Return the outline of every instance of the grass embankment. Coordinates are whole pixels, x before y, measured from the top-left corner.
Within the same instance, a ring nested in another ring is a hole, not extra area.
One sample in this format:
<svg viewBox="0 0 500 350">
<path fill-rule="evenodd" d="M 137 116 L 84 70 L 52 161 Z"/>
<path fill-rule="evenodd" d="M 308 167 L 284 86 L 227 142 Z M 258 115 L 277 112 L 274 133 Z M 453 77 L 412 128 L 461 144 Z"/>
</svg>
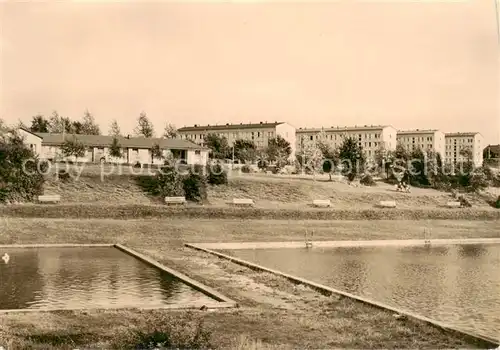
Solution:
<svg viewBox="0 0 500 350">
<path fill-rule="evenodd" d="M 412 188 L 412 193 L 404 193 L 396 192 L 393 186 L 380 182 L 376 187 L 354 187 L 340 182 L 299 178 L 284 178 L 277 176 L 230 175 L 228 185 L 214 186 L 208 186 L 208 198 L 211 205 L 223 205 L 233 198 L 249 198 L 254 199 L 259 207 L 266 208 L 279 208 L 279 204 L 289 205 L 294 204 L 303 206 L 309 204 L 315 199 L 330 199 L 335 208 L 346 209 L 365 207 L 370 207 L 382 200 L 395 200 L 402 208 L 418 208 L 424 206 L 430 208 L 435 208 L 444 205 L 451 200 L 451 196 L 447 193 L 429 189 Z M 137 176 L 131 175 L 112 175 L 103 177 L 83 172 L 79 178 L 63 182 L 52 179 L 48 180 L 45 186 L 45 192 L 60 194 L 63 202 L 68 203 L 115 203 L 144 204 L 162 202 L 157 198 L 152 198 L 137 184 Z M 476 208 L 489 207 L 485 200 L 477 196 L 468 197 Z"/>
<path fill-rule="evenodd" d="M 161 220 L 90 220 L 5 218 L 0 230 L 0 244 L 59 243 L 122 243 L 182 272 L 195 279 L 212 287 L 241 304 L 239 309 L 210 312 L 195 311 L 193 318 L 203 320 L 205 330 L 211 332 L 210 343 L 219 348 L 269 348 L 275 346 L 287 348 L 487 348 L 487 344 L 476 344 L 469 339 L 447 333 L 417 321 L 395 319 L 392 314 L 349 299 L 336 296 L 327 297 L 304 287 L 294 287 L 290 282 L 270 274 L 257 272 L 184 247 L 185 242 L 254 241 L 280 241 L 303 240 L 305 229 L 313 230 L 315 239 L 336 240 L 381 239 L 500 237 L 497 222 L 463 221 L 346 221 L 339 222 L 317 221 L 203 220 L 191 221 L 179 219 Z M 35 346 L 46 349 L 53 344 L 57 348 L 73 349 L 79 347 L 122 345 L 130 336 L 130 330 L 150 331 L 153 323 L 173 322 L 186 316 L 186 312 L 121 310 L 117 311 L 101 311 L 0 315 L 0 342 L 10 342 L 20 348 Z M 424 235 L 424 226 L 428 232 Z"/>
<path fill-rule="evenodd" d="M 19 206 L 0 207 L 0 215 L 23 217 L 111 218 L 143 218 L 166 217 L 243 219 L 319 219 L 339 220 L 406 219 L 452 219 L 493 220 L 500 219 L 500 211 L 489 207 L 486 201 L 477 196 L 470 197 L 475 207 L 468 209 L 449 209 L 442 206 L 452 199 L 448 194 L 428 189 L 415 189 L 411 194 L 395 192 L 393 187 L 382 183 L 375 187 L 352 187 L 343 183 L 296 178 L 298 179 L 247 175 L 231 177 L 228 185 L 209 186 L 208 193 L 209 202 L 202 206 L 191 203 L 185 208 L 169 208 L 164 205 L 161 198 L 156 198 L 146 193 L 139 185 L 135 175 L 112 175 L 101 179 L 100 175 L 84 173 L 78 178 L 64 182 L 50 179 L 45 186 L 45 193 L 61 194 L 61 204 L 54 206 L 23 205 Z M 228 202 L 233 198 L 250 198 L 256 200 L 255 208 L 234 208 Z M 330 199 L 334 208 L 325 210 L 311 208 L 310 203 L 315 199 Z M 384 210 L 374 207 L 381 200 L 396 200 L 397 209 Z M 102 210 L 101 206 L 106 206 L 106 210 Z"/>
<path fill-rule="evenodd" d="M 473 208 L 463 209 L 380 209 L 376 208 L 370 209 L 357 208 L 347 209 L 315 209 L 306 207 L 274 209 L 258 208 L 247 208 L 193 205 L 184 207 L 170 207 L 163 205 L 117 204 L 104 206 L 100 203 L 88 204 L 26 205 L 0 207 L 0 215 L 13 217 L 34 218 L 60 218 L 58 217 L 85 219 L 93 218 L 110 219 L 164 218 L 169 217 L 175 218 L 198 219 L 210 218 L 215 219 L 258 219 L 277 220 L 281 219 L 294 220 L 430 220 L 500 220 L 500 210 L 490 209 L 477 209 Z"/>
</svg>

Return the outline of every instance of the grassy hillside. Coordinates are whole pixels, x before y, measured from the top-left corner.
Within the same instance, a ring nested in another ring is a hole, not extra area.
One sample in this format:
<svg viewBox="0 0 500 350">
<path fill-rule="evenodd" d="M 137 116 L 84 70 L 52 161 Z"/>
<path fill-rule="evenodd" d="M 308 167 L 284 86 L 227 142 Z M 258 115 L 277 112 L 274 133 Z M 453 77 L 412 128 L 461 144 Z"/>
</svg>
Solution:
<svg viewBox="0 0 500 350">
<path fill-rule="evenodd" d="M 315 199 L 330 199 L 335 208 L 345 209 L 356 208 L 372 208 L 374 204 L 382 200 L 395 200 L 400 208 L 436 208 L 442 206 L 452 199 L 449 194 L 430 189 L 413 188 L 411 194 L 396 192 L 393 186 L 381 183 L 374 187 L 368 187 L 362 186 L 354 187 L 344 183 L 323 180 L 282 178 L 278 176 L 259 176 L 245 175 L 230 177 L 229 184 L 220 186 L 210 186 L 208 191 L 210 204 L 216 206 L 224 206 L 233 198 L 250 198 L 256 201 L 257 207 L 270 209 L 281 208 L 295 209 L 305 207 Z M 45 186 L 45 194 L 61 194 L 62 202 L 70 204 L 74 203 L 147 204 L 159 204 L 162 199 L 150 197 L 138 184 L 136 175 L 111 175 L 101 179 L 101 175 L 93 174 L 82 174 L 79 178 L 70 179 L 66 182 L 52 178 L 48 180 Z M 475 207 L 488 207 L 487 201 L 478 196 L 469 196 Z"/>
</svg>

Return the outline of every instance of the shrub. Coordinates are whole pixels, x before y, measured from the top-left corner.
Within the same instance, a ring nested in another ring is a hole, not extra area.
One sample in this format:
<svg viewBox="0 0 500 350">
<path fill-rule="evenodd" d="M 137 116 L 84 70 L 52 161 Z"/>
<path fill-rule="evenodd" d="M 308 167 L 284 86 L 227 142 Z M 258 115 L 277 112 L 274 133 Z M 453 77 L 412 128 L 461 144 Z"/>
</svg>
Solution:
<svg viewBox="0 0 500 350">
<path fill-rule="evenodd" d="M 207 179 L 209 184 L 215 185 L 219 185 L 228 184 L 228 178 L 227 173 L 219 163 L 218 163 L 214 165 L 213 165 L 209 168 L 209 172 L 208 177 Z"/>
<path fill-rule="evenodd" d="M 251 173 L 251 169 L 249 165 L 244 165 L 241 167 L 241 171 L 244 173 Z"/>
<path fill-rule="evenodd" d="M 183 185 L 184 190 L 186 199 L 197 202 L 201 202 L 207 200 L 207 182 L 205 174 L 204 167 L 200 166 L 196 166 L 190 170 L 188 175 L 184 178 Z"/>
<path fill-rule="evenodd" d="M 376 186 L 376 184 L 371 175 L 367 174 L 365 174 L 360 180 L 360 184 L 364 185 L 365 186 Z"/>
<path fill-rule="evenodd" d="M 211 333 L 205 329 L 201 320 L 197 320 L 189 314 L 180 318 L 166 315 L 153 315 L 147 317 L 144 325 L 128 332 L 119 342 L 113 344 L 113 348 L 122 349 L 209 349 L 215 347 L 211 343 Z"/>
<path fill-rule="evenodd" d="M 469 190 L 476 192 L 482 190 L 483 190 L 488 187 L 488 182 L 487 177 L 483 171 L 479 169 L 478 170 L 473 172 L 469 178 L 468 183 Z"/>
<path fill-rule="evenodd" d="M 33 152 L 24 145 L 23 140 L 16 134 L 0 138 L 0 202 L 13 201 L 30 201 L 43 192 L 44 177 L 43 174 L 47 169 L 47 163 L 41 161 L 35 156 Z"/>
<path fill-rule="evenodd" d="M 142 175 L 136 177 L 136 181 L 140 187 L 151 194 L 157 196 L 167 197 L 180 196 L 184 196 L 183 179 L 181 175 L 176 171 L 174 167 L 164 167 L 154 176 Z"/>
<path fill-rule="evenodd" d="M 500 209 L 500 197 L 499 195 L 495 203 L 495 208 L 496 208 Z"/>
<path fill-rule="evenodd" d="M 356 179 L 356 174 L 353 172 L 349 172 L 346 177 L 347 177 L 348 181 L 350 182 L 354 181 L 355 177 Z"/>
<path fill-rule="evenodd" d="M 59 180 L 63 182 L 67 182 L 69 181 L 71 177 L 70 173 L 66 170 L 59 170 L 57 175 Z"/>
<path fill-rule="evenodd" d="M 167 197 L 183 196 L 185 195 L 184 191 L 183 180 L 182 176 L 176 171 L 174 167 L 162 167 L 156 176 L 156 191 L 163 197 Z"/>
<path fill-rule="evenodd" d="M 460 202 L 462 207 L 472 207 L 472 204 L 462 195 L 458 197 L 459 202 Z"/>
<path fill-rule="evenodd" d="M 134 168 L 141 168 L 142 167 L 140 162 L 138 161 L 134 164 Z"/>
</svg>

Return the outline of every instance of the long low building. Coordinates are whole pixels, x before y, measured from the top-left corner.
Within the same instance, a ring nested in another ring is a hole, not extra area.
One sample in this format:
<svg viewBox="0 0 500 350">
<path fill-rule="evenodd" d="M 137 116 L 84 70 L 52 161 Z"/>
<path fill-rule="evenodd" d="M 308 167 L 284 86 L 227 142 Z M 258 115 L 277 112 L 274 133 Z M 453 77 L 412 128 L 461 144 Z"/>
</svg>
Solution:
<svg viewBox="0 0 500 350">
<path fill-rule="evenodd" d="M 24 139 L 25 144 L 33 150 L 41 159 L 60 160 L 69 160 L 81 162 L 91 162 L 95 163 L 108 162 L 122 164 L 162 164 L 165 160 L 154 157 L 152 150 L 155 145 L 159 145 L 164 157 L 168 158 L 170 155 L 176 159 L 182 159 L 188 164 L 207 164 L 209 149 L 186 140 L 137 137 L 117 137 L 119 145 L 122 151 L 122 157 L 112 157 L 109 153 L 114 137 L 103 135 L 78 135 L 68 134 L 34 133 L 26 129 L 19 129 L 19 133 Z M 66 141 L 74 138 L 85 147 L 85 156 L 76 158 L 73 156 L 68 157 L 63 154 L 61 148 Z"/>
</svg>

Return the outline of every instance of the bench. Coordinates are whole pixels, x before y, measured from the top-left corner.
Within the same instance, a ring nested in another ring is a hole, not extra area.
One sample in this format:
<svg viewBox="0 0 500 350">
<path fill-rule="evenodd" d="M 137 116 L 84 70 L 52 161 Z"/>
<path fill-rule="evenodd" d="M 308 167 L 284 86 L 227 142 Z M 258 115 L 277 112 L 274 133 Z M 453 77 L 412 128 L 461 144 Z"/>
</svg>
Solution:
<svg viewBox="0 0 500 350">
<path fill-rule="evenodd" d="M 316 207 L 331 207 L 331 203 L 329 199 L 325 200 L 313 200 L 313 206 Z"/>
<path fill-rule="evenodd" d="M 185 197 L 165 197 L 165 202 L 167 205 L 178 204 L 185 204 L 186 202 L 186 201 Z"/>
<path fill-rule="evenodd" d="M 239 199 L 235 198 L 232 200 L 232 204 L 234 205 L 241 206 L 254 206 L 255 203 L 254 203 L 253 199 Z"/>
<path fill-rule="evenodd" d="M 60 202 L 60 195 L 41 195 L 39 196 L 38 197 L 38 202 L 41 203 L 56 203 Z"/>
<path fill-rule="evenodd" d="M 394 201 L 380 201 L 379 203 L 379 207 L 386 208 L 395 208 L 396 206 L 396 202 Z"/>
<path fill-rule="evenodd" d="M 455 202 L 449 202 L 445 205 L 449 208 L 453 208 L 462 207 L 461 202 L 457 201 L 453 201 Z"/>
</svg>

